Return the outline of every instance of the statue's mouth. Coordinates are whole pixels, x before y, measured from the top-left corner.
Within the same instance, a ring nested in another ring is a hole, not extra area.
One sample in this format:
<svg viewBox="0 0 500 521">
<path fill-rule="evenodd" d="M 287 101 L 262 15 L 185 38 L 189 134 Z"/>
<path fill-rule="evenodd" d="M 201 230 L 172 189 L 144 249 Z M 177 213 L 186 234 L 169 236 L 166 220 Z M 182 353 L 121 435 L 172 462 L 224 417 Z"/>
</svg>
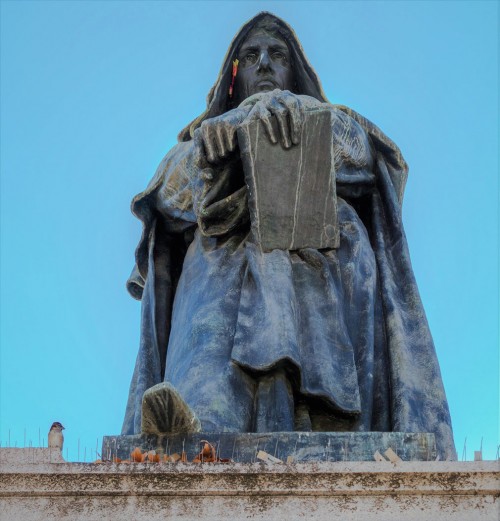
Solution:
<svg viewBox="0 0 500 521">
<path fill-rule="evenodd" d="M 256 87 L 258 91 L 270 90 L 274 90 L 277 86 L 275 82 L 269 79 L 265 79 L 258 82 L 257 81 Z"/>
</svg>

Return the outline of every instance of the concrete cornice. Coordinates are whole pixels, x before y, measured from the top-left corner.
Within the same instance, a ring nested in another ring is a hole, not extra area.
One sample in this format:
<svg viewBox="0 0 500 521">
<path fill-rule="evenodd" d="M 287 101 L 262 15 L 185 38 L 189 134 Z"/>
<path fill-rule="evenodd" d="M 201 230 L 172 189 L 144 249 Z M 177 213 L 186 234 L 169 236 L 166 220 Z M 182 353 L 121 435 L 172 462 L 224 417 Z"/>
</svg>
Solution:
<svg viewBox="0 0 500 521">
<path fill-rule="evenodd" d="M 35 463 L 9 456 L 4 453 L 0 461 L 0 500 L 16 519 L 52 519 L 49 514 L 62 508 L 69 516 L 54 519 L 100 519 L 160 519 L 168 510 L 170 518 L 189 519 L 246 519 L 246 514 L 265 519 L 276 519 L 268 516 L 281 512 L 277 519 L 299 519 L 298 513 L 318 512 L 309 519 L 325 519 L 334 513 L 342 514 L 344 519 L 396 519 L 404 513 L 405 520 L 446 519 L 461 521 L 497 519 L 499 490 L 499 461 L 467 462 L 323 462 L 286 465 L 259 463 L 250 464 L 232 463 L 227 464 L 159 463 L 49 463 L 47 459 Z M 145 501 L 144 517 L 120 517 Z M 33 517 L 30 513 L 45 511 L 48 516 Z M 119 510 L 109 510 L 111 503 Z M 79 506 L 75 512 L 70 505 Z"/>
</svg>

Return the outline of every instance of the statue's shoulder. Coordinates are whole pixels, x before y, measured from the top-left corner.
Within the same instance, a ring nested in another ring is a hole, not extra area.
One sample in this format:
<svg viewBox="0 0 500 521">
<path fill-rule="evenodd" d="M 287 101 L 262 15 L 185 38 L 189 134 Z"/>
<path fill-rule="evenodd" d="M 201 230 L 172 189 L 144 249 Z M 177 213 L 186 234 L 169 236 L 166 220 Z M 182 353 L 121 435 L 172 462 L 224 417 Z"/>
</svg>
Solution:
<svg viewBox="0 0 500 521">
<path fill-rule="evenodd" d="M 399 147 L 376 125 L 366 118 L 352 109 L 343 105 L 334 105 L 336 110 L 357 123 L 364 131 L 368 137 L 374 156 L 375 162 L 380 160 L 384 163 L 400 203 L 402 202 L 405 187 L 408 175 L 408 166 Z"/>
<path fill-rule="evenodd" d="M 408 169 L 408 165 L 404 159 L 401 151 L 397 144 L 384 133 L 377 125 L 354 110 L 344 105 L 331 105 L 338 114 L 342 114 L 347 117 L 356 122 L 366 133 L 375 149 L 382 154 L 401 171 L 407 173 Z"/>
<path fill-rule="evenodd" d="M 192 151 L 193 145 L 193 141 L 183 141 L 175 144 L 165 155 L 162 159 L 157 168 L 145 191 L 149 192 L 159 185 L 161 184 L 175 172 L 178 165 L 186 161 L 186 159 Z"/>
<path fill-rule="evenodd" d="M 132 212 L 137 215 L 142 205 L 147 202 L 149 198 L 159 190 L 166 190 L 174 193 L 189 184 L 189 173 L 191 169 L 187 167 L 187 163 L 193 154 L 193 141 L 183 141 L 177 143 L 168 151 L 159 164 L 154 175 L 148 184 L 145 190 L 136 195 L 132 201 Z"/>
<path fill-rule="evenodd" d="M 157 168 L 154 176 L 150 183 L 151 184 L 163 179 L 171 174 L 175 167 L 184 161 L 192 153 L 193 147 L 193 140 L 181 141 L 176 143 L 165 155 L 159 164 Z"/>
</svg>

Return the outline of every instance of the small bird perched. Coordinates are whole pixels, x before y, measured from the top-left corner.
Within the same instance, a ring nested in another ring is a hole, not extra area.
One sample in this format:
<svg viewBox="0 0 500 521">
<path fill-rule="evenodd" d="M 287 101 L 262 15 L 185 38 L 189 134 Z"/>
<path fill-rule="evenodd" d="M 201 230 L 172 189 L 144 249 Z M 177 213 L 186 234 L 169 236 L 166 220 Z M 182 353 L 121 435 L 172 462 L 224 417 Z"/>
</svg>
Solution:
<svg viewBox="0 0 500 521">
<path fill-rule="evenodd" d="M 62 451 L 63 446 L 64 438 L 62 431 L 64 429 L 63 425 L 59 422 L 54 422 L 52 425 L 48 434 L 48 447 L 50 448 L 57 449 Z"/>
</svg>

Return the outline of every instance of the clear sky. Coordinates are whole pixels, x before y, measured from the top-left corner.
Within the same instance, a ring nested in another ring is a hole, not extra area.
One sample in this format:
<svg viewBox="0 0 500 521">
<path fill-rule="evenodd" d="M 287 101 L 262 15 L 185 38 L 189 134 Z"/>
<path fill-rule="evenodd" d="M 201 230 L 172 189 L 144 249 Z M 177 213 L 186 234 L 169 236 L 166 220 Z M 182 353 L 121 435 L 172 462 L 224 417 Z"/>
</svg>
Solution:
<svg viewBox="0 0 500 521">
<path fill-rule="evenodd" d="M 119 434 L 139 341 L 140 304 L 127 295 L 124 284 L 132 267 L 141 227 L 129 210 L 130 199 L 145 187 L 164 154 L 174 145 L 178 131 L 202 111 L 232 36 L 245 21 L 264 8 L 282 17 L 294 27 L 332 102 L 348 105 L 376 123 L 399 145 L 411 168 L 404 203 L 404 220 L 415 273 L 432 331 L 450 405 L 459 458 L 467 437 L 467 459 L 483 444 L 485 458 L 493 459 L 497 452 L 499 426 L 498 145 L 498 2 L 465 2 L 98 2 L 1 1 L 1 16 L 1 443 L 19 446 L 45 440 L 52 421 L 64 423 L 68 459 L 84 458 L 91 459 L 102 435 Z"/>
</svg>

